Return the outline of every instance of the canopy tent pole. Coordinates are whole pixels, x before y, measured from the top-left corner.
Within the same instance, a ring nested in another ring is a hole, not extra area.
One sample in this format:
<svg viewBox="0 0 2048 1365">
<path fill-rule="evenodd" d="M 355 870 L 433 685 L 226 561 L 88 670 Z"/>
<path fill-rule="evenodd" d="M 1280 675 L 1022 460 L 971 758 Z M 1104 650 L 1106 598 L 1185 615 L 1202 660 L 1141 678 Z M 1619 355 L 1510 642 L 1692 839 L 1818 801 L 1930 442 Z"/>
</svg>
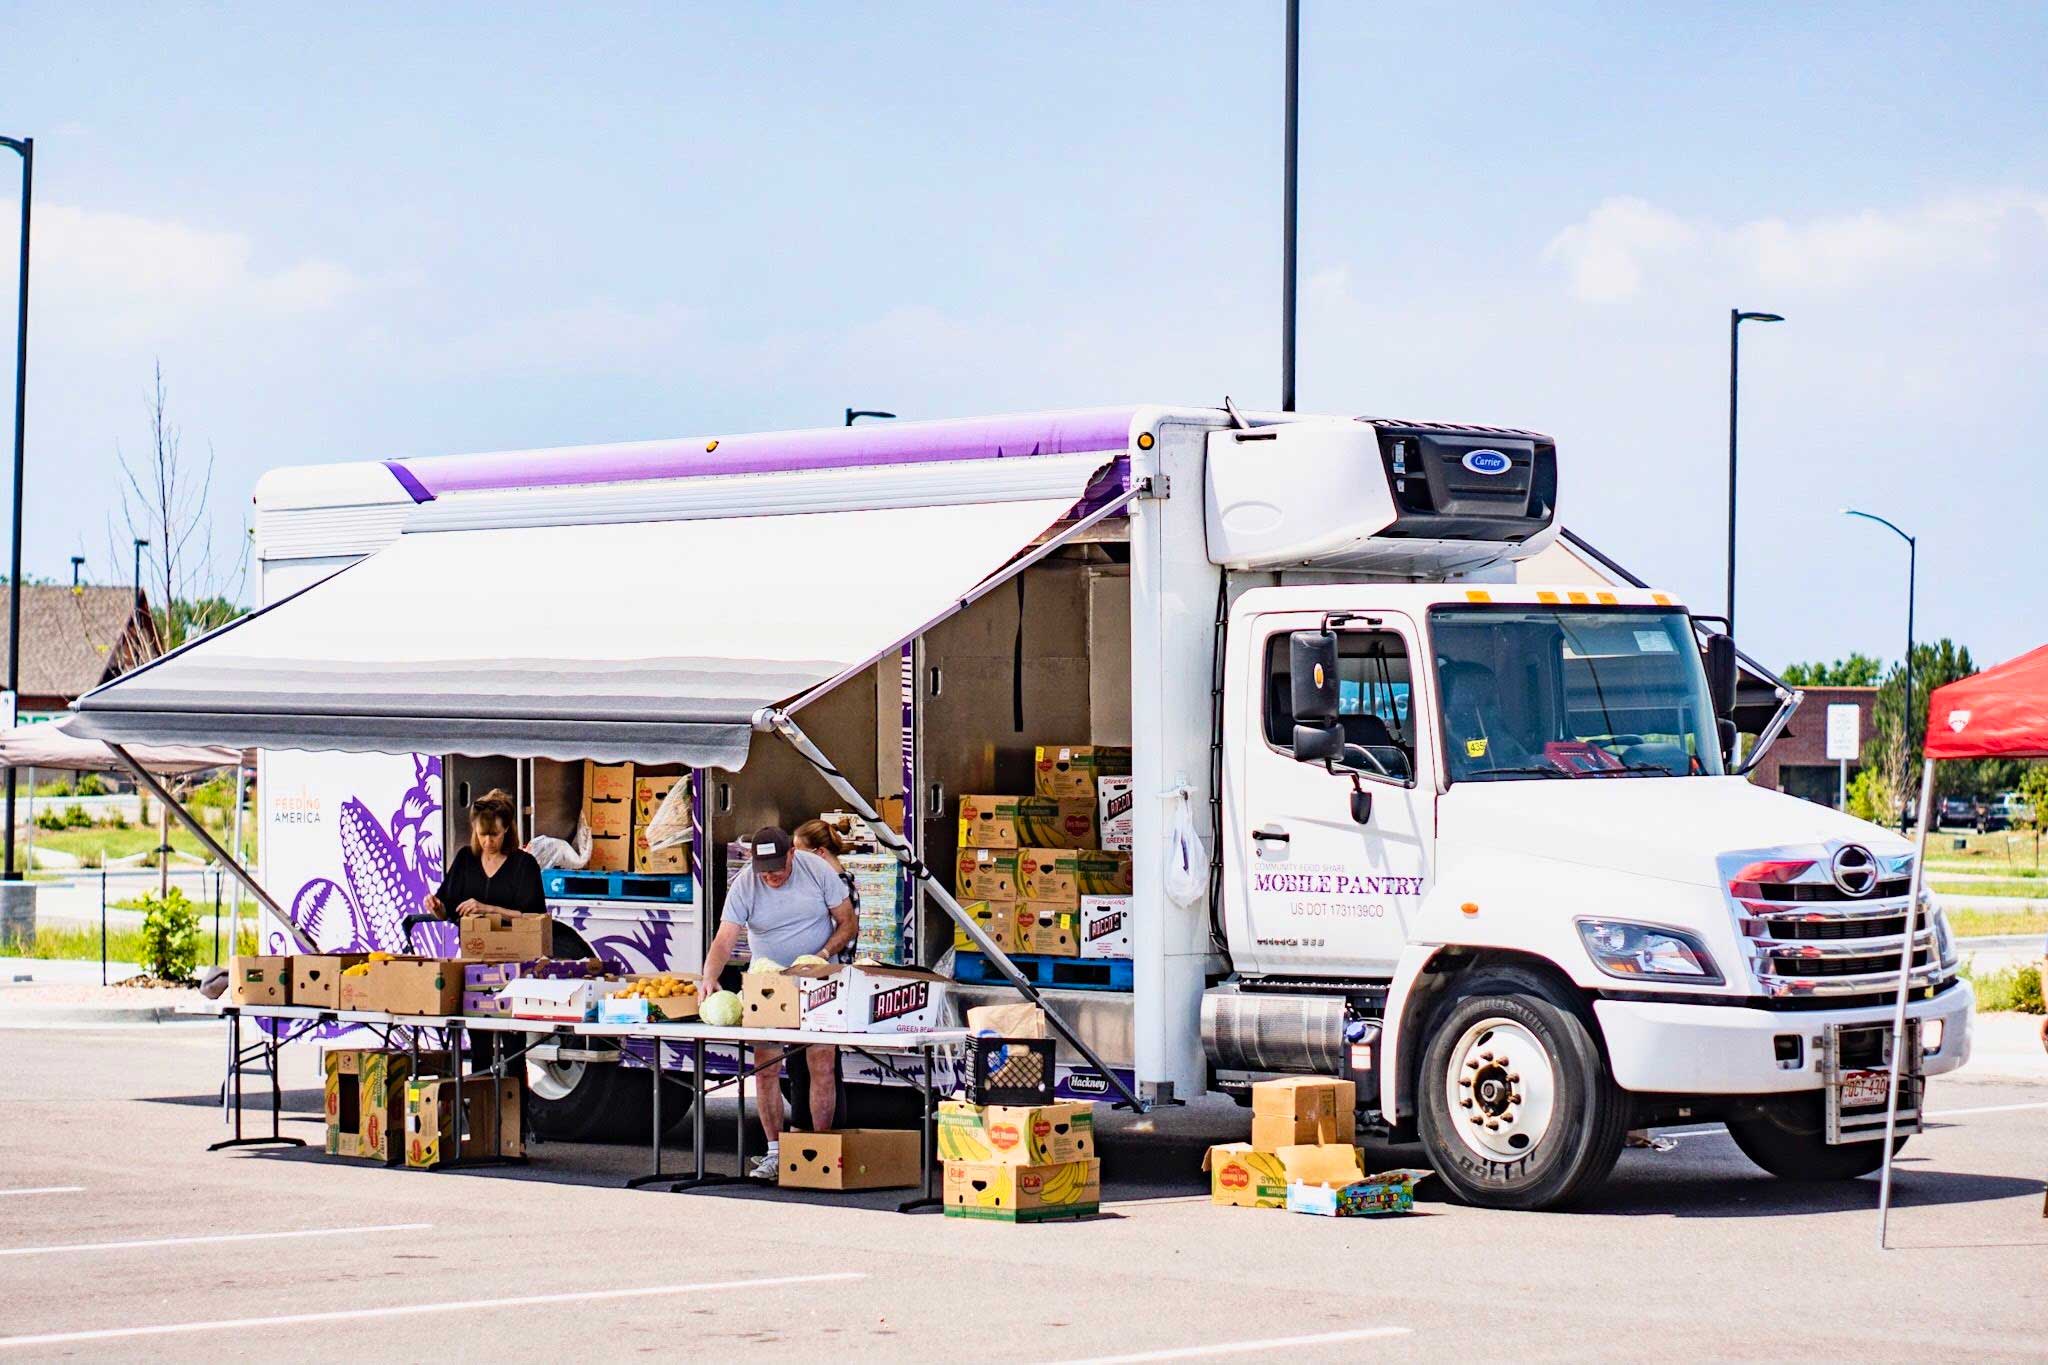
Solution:
<svg viewBox="0 0 2048 1365">
<path fill-rule="evenodd" d="M 1924 760 L 1918 815 L 1917 854 L 1914 860 L 1901 951 L 1900 972 L 1891 1037 L 1887 1108 L 1881 1171 L 1879 1248 L 1886 1249 L 1893 1157 L 1907 1001 L 1910 990 L 1917 912 L 1924 885 L 1935 760 L 1930 756 Z M 1938 954 L 1939 946 L 1930 942 L 1930 952 Z"/>
<path fill-rule="evenodd" d="M 233 875 L 241 885 L 245 886 L 262 906 L 268 909 L 291 936 L 299 951 L 310 954 L 320 950 L 299 928 L 285 911 L 241 864 L 221 846 L 199 821 L 174 800 L 167 788 L 120 744 L 108 741 L 107 748 L 162 805 L 166 814 L 173 814 L 199 840 L 203 847 Z"/>
<path fill-rule="evenodd" d="M 1038 988 L 1026 978 L 1006 954 L 918 858 L 899 832 L 890 827 L 862 793 L 838 770 L 785 711 L 772 708 L 764 711 L 757 722 L 757 729 L 774 729 L 823 777 L 829 787 L 858 814 L 878 839 L 902 864 L 982 952 L 1025 997 L 1040 1008 L 1055 1031 L 1103 1077 L 1135 1112 L 1147 1112 L 1149 1108 L 1040 995 Z"/>
</svg>

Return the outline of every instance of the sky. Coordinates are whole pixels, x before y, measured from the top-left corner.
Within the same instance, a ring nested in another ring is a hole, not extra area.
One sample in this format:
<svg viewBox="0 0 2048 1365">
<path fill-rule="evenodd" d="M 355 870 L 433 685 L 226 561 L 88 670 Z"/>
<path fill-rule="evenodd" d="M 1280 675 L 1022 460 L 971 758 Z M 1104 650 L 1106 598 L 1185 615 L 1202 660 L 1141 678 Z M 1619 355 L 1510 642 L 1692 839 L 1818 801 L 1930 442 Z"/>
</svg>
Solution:
<svg viewBox="0 0 2048 1365">
<path fill-rule="evenodd" d="M 13 0 L 0 27 L 0 132 L 37 139 L 24 568 L 67 581 L 74 553 L 98 582 L 129 579 L 119 463 L 148 449 L 151 369 L 159 363 L 187 459 L 214 458 L 209 514 L 218 546 L 238 543 L 256 476 L 280 465 L 836 424 L 847 405 L 934 417 L 1132 402 L 1278 404 L 1282 3 L 446 6 L 93 5 Z M 1901 652 L 1906 548 L 1882 528 L 1838 514 L 1847 503 L 1887 516 L 1920 538 L 1919 635 L 1955 637 L 1986 664 L 2039 644 L 2048 622 L 2040 438 L 2048 417 L 2048 120 L 2040 117 L 2048 6 L 1954 4 L 1302 4 L 1300 409 L 1537 428 L 1560 443 L 1562 520 L 1641 576 L 1718 612 L 1726 563 L 1728 309 L 1778 311 L 1786 323 L 1743 328 L 1738 641 L 1767 662 Z"/>
</svg>

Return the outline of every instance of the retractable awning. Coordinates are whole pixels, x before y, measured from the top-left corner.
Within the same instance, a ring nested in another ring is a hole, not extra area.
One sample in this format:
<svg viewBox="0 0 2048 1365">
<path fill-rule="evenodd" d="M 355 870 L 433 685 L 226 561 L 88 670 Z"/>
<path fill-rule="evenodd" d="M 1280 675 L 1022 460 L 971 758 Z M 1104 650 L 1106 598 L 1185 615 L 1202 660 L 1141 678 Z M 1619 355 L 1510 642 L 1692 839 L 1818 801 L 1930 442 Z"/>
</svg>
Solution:
<svg viewBox="0 0 2048 1365">
<path fill-rule="evenodd" d="M 118 743 L 205 743 L 241 747 L 672 762 L 733 770 L 744 764 L 756 715 L 879 657 L 940 616 L 1075 507 L 1103 458 L 1042 461 L 1029 498 L 941 505 L 868 507 L 794 514 L 415 531 L 336 575 L 87 694 L 76 703 L 72 734 Z"/>
</svg>

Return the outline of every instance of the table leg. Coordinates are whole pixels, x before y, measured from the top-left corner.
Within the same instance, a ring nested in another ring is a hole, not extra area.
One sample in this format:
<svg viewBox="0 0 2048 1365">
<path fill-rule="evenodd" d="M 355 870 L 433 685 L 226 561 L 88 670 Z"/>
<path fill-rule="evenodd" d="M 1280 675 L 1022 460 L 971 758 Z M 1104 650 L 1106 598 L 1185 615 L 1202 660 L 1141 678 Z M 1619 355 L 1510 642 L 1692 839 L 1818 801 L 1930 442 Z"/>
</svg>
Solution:
<svg viewBox="0 0 2048 1365">
<path fill-rule="evenodd" d="M 670 1187 L 673 1193 L 701 1187 L 745 1183 L 744 1173 L 734 1176 L 707 1172 L 705 1165 L 706 1123 L 705 1109 L 708 1102 L 707 1076 L 705 1064 L 705 1046 L 703 1040 L 692 1038 L 691 1043 L 694 1081 L 696 1089 L 692 1123 L 693 1143 L 693 1175 L 676 1182 Z M 744 1125 L 744 1083 L 735 1082 L 740 1099 L 740 1122 Z"/>
<path fill-rule="evenodd" d="M 209 1151 L 245 1146 L 306 1146 L 302 1139 L 282 1136 L 279 1130 L 281 1103 L 281 1091 L 277 1070 L 281 1051 L 273 1040 L 265 1039 L 271 1066 L 273 1133 L 266 1137 L 244 1137 L 243 1125 L 242 1049 L 240 1028 L 241 1013 L 238 1009 L 228 1011 L 229 1031 L 228 1051 L 229 1075 L 223 1089 L 232 1093 L 234 1137 L 208 1145 Z"/>
<path fill-rule="evenodd" d="M 922 1193 L 920 1197 L 900 1204 L 897 1211 L 906 1213 L 926 1208 L 943 1206 L 943 1196 L 933 1191 L 934 1160 L 933 1101 L 933 1075 L 934 1057 L 932 1047 L 928 1043 L 921 1048 L 922 1072 L 919 1080 L 921 1165 Z"/>
<path fill-rule="evenodd" d="M 662 1173 L 663 1119 L 663 1039 L 655 1037 L 652 1072 L 653 1080 L 652 1106 L 653 1122 L 652 1144 L 653 1154 L 653 1168 L 651 1173 L 629 1179 L 626 1183 L 627 1188 L 638 1188 L 666 1180 L 673 1181 L 673 1177 Z"/>
</svg>

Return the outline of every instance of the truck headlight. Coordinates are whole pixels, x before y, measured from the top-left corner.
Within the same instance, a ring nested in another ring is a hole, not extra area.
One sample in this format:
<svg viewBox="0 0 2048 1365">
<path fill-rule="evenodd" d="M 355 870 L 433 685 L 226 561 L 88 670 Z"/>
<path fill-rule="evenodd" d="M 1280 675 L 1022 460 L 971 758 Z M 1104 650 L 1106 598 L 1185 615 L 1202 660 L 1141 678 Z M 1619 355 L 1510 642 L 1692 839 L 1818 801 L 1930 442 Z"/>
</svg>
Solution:
<svg viewBox="0 0 2048 1365">
<path fill-rule="evenodd" d="M 1679 981 L 1701 984 L 1723 984 L 1722 976 L 1704 945 L 1697 938 L 1676 929 L 1625 921 L 1582 919 L 1575 922 L 1583 942 L 1594 964 L 1605 974 L 1623 979 Z"/>
<path fill-rule="evenodd" d="M 1923 893 L 1922 914 L 1933 930 L 1937 961 L 1943 969 L 1957 966 L 1958 956 L 1944 911 L 1934 900 L 1932 896 Z"/>
</svg>

